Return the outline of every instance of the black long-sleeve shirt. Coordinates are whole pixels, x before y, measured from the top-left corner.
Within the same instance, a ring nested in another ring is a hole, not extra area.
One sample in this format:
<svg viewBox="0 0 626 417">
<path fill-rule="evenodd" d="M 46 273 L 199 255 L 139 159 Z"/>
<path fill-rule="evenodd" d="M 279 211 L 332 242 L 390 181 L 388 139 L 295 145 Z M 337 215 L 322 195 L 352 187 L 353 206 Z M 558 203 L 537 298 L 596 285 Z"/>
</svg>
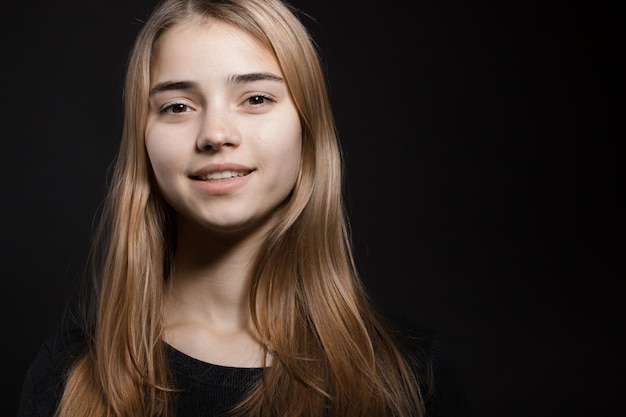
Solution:
<svg viewBox="0 0 626 417">
<path fill-rule="evenodd" d="M 226 416 L 228 411 L 242 399 L 249 387 L 260 379 L 262 372 L 262 368 L 239 368 L 216 365 L 197 360 L 166 344 L 168 360 L 171 371 L 178 388 L 182 389 L 177 399 L 177 417 L 211 417 Z M 73 362 L 85 352 L 81 331 L 71 331 L 49 337 L 42 345 L 27 373 L 21 394 L 18 417 L 52 417 L 59 402 L 63 389 L 66 372 Z M 432 394 L 427 397 L 427 413 L 429 417 L 470 417 L 468 404 L 454 367 L 451 363 L 441 339 L 436 332 L 418 326 L 404 327 L 409 345 L 425 353 L 420 355 L 421 361 L 428 361 L 433 371 Z"/>
</svg>

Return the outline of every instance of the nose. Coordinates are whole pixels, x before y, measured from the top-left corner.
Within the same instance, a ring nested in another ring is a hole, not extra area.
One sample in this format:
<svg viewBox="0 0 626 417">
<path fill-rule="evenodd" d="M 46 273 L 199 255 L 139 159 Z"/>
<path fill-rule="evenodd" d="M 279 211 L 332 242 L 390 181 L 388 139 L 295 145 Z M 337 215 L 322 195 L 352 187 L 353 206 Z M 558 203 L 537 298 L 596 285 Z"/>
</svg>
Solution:
<svg viewBox="0 0 626 417">
<path fill-rule="evenodd" d="M 199 151 L 206 152 L 216 151 L 223 147 L 231 146 L 229 147 L 237 146 L 240 142 L 238 133 L 234 117 L 224 110 L 214 109 L 206 111 L 202 119 L 202 122 L 197 139 L 197 147 Z"/>
</svg>

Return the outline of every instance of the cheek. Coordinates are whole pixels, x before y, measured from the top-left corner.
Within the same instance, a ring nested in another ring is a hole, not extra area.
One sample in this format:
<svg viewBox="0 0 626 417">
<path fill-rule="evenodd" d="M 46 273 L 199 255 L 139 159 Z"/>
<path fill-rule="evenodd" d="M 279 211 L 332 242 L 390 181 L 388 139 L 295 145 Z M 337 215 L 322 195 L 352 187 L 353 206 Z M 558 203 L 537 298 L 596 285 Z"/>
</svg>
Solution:
<svg viewBox="0 0 626 417">
<path fill-rule="evenodd" d="M 150 137 L 147 133 L 145 142 L 146 150 L 159 193 L 169 204 L 175 207 L 175 202 L 179 199 L 178 196 L 177 178 L 178 166 L 179 165 L 175 147 L 171 146 L 171 142 L 166 140 L 161 140 L 153 135 Z"/>
<path fill-rule="evenodd" d="M 283 139 L 284 142 L 281 148 L 281 154 L 276 156 L 276 160 L 286 161 L 282 166 L 283 175 L 290 179 L 294 183 L 299 173 L 301 162 L 302 136 L 301 128 L 299 122 L 295 122 L 283 131 L 288 132 Z"/>
<path fill-rule="evenodd" d="M 287 165 L 289 166 L 291 176 L 294 183 L 299 174 L 301 167 L 301 140 L 300 140 L 290 148 L 289 155 L 289 160 L 293 162 Z"/>
<path fill-rule="evenodd" d="M 157 129 L 152 129 L 148 126 L 146 130 L 145 143 L 147 154 L 158 179 L 159 177 L 159 172 L 166 171 L 176 165 L 177 155 L 177 148 L 172 141 L 167 139 L 171 136 L 165 131 Z"/>
</svg>

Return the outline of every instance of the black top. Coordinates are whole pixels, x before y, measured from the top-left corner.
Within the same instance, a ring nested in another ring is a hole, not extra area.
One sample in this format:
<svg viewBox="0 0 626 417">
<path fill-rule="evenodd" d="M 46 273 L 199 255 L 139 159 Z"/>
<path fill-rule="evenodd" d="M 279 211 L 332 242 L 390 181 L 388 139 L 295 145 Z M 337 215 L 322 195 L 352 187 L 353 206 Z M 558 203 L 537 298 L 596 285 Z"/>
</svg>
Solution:
<svg viewBox="0 0 626 417">
<path fill-rule="evenodd" d="M 200 361 L 166 345 L 166 349 L 170 367 L 178 388 L 183 389 L 177 400 L 177 417 L 211 417 L 226 416 L 228 410 L 238 403 L 249 387 L 261 378 L 262 368 L 241 368 L 220 366 Z M 17 417 L 52 417 L 60 399 L 67 369 L 83 352 L 84 345 L 81 332 L 77 330 L 49 337 L 42 345 L 39 352 L 29 368 L 25 378 Z M 450 361 L 440 337 L 436 332 L 412 325 L 408 328 L 405 324 L 403 333 L 410 349 L 414 349 L 424 352 L 418 356 L 421 362 L 428 361 L 433 371 L 432 393 L 427 398 L 428 417 L 470 417 L 469 408 L 455 370 Z"/>
</svg>

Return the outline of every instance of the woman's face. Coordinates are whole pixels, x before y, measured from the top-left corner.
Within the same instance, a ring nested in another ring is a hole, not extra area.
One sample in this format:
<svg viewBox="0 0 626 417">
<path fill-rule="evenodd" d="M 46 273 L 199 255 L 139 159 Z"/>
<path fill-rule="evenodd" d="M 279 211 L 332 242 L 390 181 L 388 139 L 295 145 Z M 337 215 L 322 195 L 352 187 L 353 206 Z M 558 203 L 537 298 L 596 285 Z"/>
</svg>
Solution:
<svg viewBox="0 0 626 417">
<path fill-rule="evenodd" d="M 301 128 L 298 114 L 290 96 L 277 61 L 271 53 L 245 32 L 215 20 L 206 21 L 194 20 L 170 28 L 157 42 L 151 73 L 150 107 L 145 138 L 147 150 L 161 193 L 182 219 L 218 232 L 238 232 L 263 224 L 272 210 L 285 200 L 293 188 L 300 168 Z"/>
</svg>

